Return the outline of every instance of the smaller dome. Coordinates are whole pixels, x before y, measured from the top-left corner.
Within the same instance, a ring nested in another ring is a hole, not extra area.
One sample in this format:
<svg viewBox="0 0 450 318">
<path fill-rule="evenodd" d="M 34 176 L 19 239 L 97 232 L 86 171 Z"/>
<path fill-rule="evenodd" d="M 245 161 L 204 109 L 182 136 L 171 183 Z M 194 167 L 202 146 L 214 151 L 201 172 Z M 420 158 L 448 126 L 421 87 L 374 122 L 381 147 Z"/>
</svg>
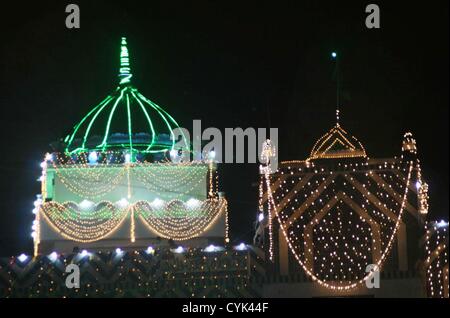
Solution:
<svg viewBox="0 0 450 318">
<path fill-rule="evenodd" d="M 348 133 L 337 123 L 334 127 L 319 139 L 315 144 L 308 159 L 322 159 L 345 158 L 366 157 L 366 153 L 364 148 L 360 142 L 353 136 Z"/>
</svg>

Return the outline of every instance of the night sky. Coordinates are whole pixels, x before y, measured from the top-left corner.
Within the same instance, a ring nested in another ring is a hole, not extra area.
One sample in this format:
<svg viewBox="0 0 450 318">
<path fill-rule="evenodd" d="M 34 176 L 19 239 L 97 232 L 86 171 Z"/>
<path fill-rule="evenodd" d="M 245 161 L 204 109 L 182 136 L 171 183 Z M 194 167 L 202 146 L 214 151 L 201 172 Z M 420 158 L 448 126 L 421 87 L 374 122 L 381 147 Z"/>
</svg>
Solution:
<svg viewBox="0 0 450 318">
<path fill-rule="evenodd" d="M 33 201 L 39 190 L 40 162 L 50 143 L 67 135 L 75 123 L 117 86 L 118 60 L 120 36 L 128 36 L 134 85 L 146 96 L 165 108 L 185 127 L 190 127 L 193 119 L 201 119 L 204 127 L 279 127 L 279 155 L 281 160 L 306 158 L 316 140 L 334 124 L 336 99 L 331 52 L 338 51 L 342 76 L 341 124 L 361 141 L 372 159 L 400 156 L 403 133 L 410 130 L 416 138 L 424 176 L 430 186 L 430 218 L 448 218 L 449 108 L 448 88 L 449 82 L 448 1 L 429 1 L 415 6 L 409 1 L 377 1 L 381 9 L 381 30 L 367 29 L 365 25 L 365 6 L 373 1 L 303 1 L 301 5 L 296 2 L 230 1 L 62 1 L 2 4 L 0 55 L 0 92 L 2 152 L 1 158 L 0 255 L 17 255 L 22 252 L 32 253 L 31 229 Z M 229 199 L 232 240 L 251 240 L 256 212 L 258 170 L 255 164 L 236 164 L 222 166 L 221 184 Z M 81 11 L 81 29 L 65 28 L 65 6 L 70 3 L 79 4 Z"/>
</svg>

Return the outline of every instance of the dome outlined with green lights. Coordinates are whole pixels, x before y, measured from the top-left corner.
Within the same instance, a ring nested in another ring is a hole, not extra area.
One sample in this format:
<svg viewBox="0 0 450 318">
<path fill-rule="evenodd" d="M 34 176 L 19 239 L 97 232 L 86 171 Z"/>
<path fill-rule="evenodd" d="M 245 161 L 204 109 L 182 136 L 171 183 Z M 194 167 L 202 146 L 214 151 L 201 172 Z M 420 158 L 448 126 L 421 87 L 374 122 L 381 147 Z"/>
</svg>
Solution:
<svg viewBox="0 0 450 318">
<path fill-rule="evenodd" d="M 146 153 L 159 153 L 173 150 L 176 142 L 173 130 L 180 127 L 175 119 L 164 109 L 140 93 L 131 83 L 132 76 L 126 39 L 122 37 L 120 57 L 119 85 L 113 93 L 108 96 L 85 115 L 74 127 L 72 131 L 64 140 L 66 153 L 75 153 L 93 151 L 125 151 L 133 153 L 139 152 Z"/>
</svg>

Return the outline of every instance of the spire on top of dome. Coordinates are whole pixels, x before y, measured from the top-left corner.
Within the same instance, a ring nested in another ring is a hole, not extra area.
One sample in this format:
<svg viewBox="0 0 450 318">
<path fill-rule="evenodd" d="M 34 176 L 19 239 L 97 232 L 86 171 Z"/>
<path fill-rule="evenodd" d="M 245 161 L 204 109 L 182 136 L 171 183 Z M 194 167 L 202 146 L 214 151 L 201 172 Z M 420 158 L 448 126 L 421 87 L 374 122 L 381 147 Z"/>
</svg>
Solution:
<svg viewBox="0 0 450 318">
<path fill-rule="evenodd" d="M 121 41 L 120 62 L 120 68 L 119 72 L 120 84 L 124 84 L 129 83 L 132 76 L 131 71 L 129 60 L 129 53 L 128 51 L 126 37 L 122 37 Z"/>
<path fill-rule="evenodd" d="M 336 52 L 332 52 L 331 56 L 335 62 L 335 69 L 334 73 L 336 77 L 336 122 L 335 126 L 320 138 L 316 142 L 308 159 L 306 160 L 321 159 L 352 158 L 358 157 L 363 158 L 367 157 L 366 152 L 362 144 L 353 136 L 343 129 L 340 123 L 340 98 L 339 71 L 338 56 Z"/>
<path fill-rule="evenodd" d="M 73 127 L 73 131 L 64 140 L 66 153 L 119 151 L 125 151 L 129 153 L 163 153 L 173 150 L 177 141 L 173 132 L 175 128 L 180 128 L 176 120 L 164 109 L 144 96 L 134 87 L 129 83 L 132 76 L 126 38 L 122 37 L 121 41 L 120 64 L 120 70 L 119 74 L 120 84 L 113 93 L 109 95 L 99 104 L 92 109 Z M 187 138 L 183 135 L 182 137 L 187 145 Z"/>
</svg>

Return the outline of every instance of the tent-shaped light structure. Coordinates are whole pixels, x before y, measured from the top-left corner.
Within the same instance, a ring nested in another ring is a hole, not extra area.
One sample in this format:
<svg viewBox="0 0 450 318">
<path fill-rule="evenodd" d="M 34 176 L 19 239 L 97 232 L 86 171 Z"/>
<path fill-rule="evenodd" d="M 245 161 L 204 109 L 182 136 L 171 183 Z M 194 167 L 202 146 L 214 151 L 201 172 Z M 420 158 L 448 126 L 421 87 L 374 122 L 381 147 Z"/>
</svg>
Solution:
<svg viewBox="0 0 450 318">
<path fill-rule="evenodd" d="M 366 152 L 362 144 L 357 139 L 342 128 L 338 121 L 336 125 L 320 138 L 316 142 L 308 159 L 320 159 L 343 158 L 366 157 Z"/>
</svg>

